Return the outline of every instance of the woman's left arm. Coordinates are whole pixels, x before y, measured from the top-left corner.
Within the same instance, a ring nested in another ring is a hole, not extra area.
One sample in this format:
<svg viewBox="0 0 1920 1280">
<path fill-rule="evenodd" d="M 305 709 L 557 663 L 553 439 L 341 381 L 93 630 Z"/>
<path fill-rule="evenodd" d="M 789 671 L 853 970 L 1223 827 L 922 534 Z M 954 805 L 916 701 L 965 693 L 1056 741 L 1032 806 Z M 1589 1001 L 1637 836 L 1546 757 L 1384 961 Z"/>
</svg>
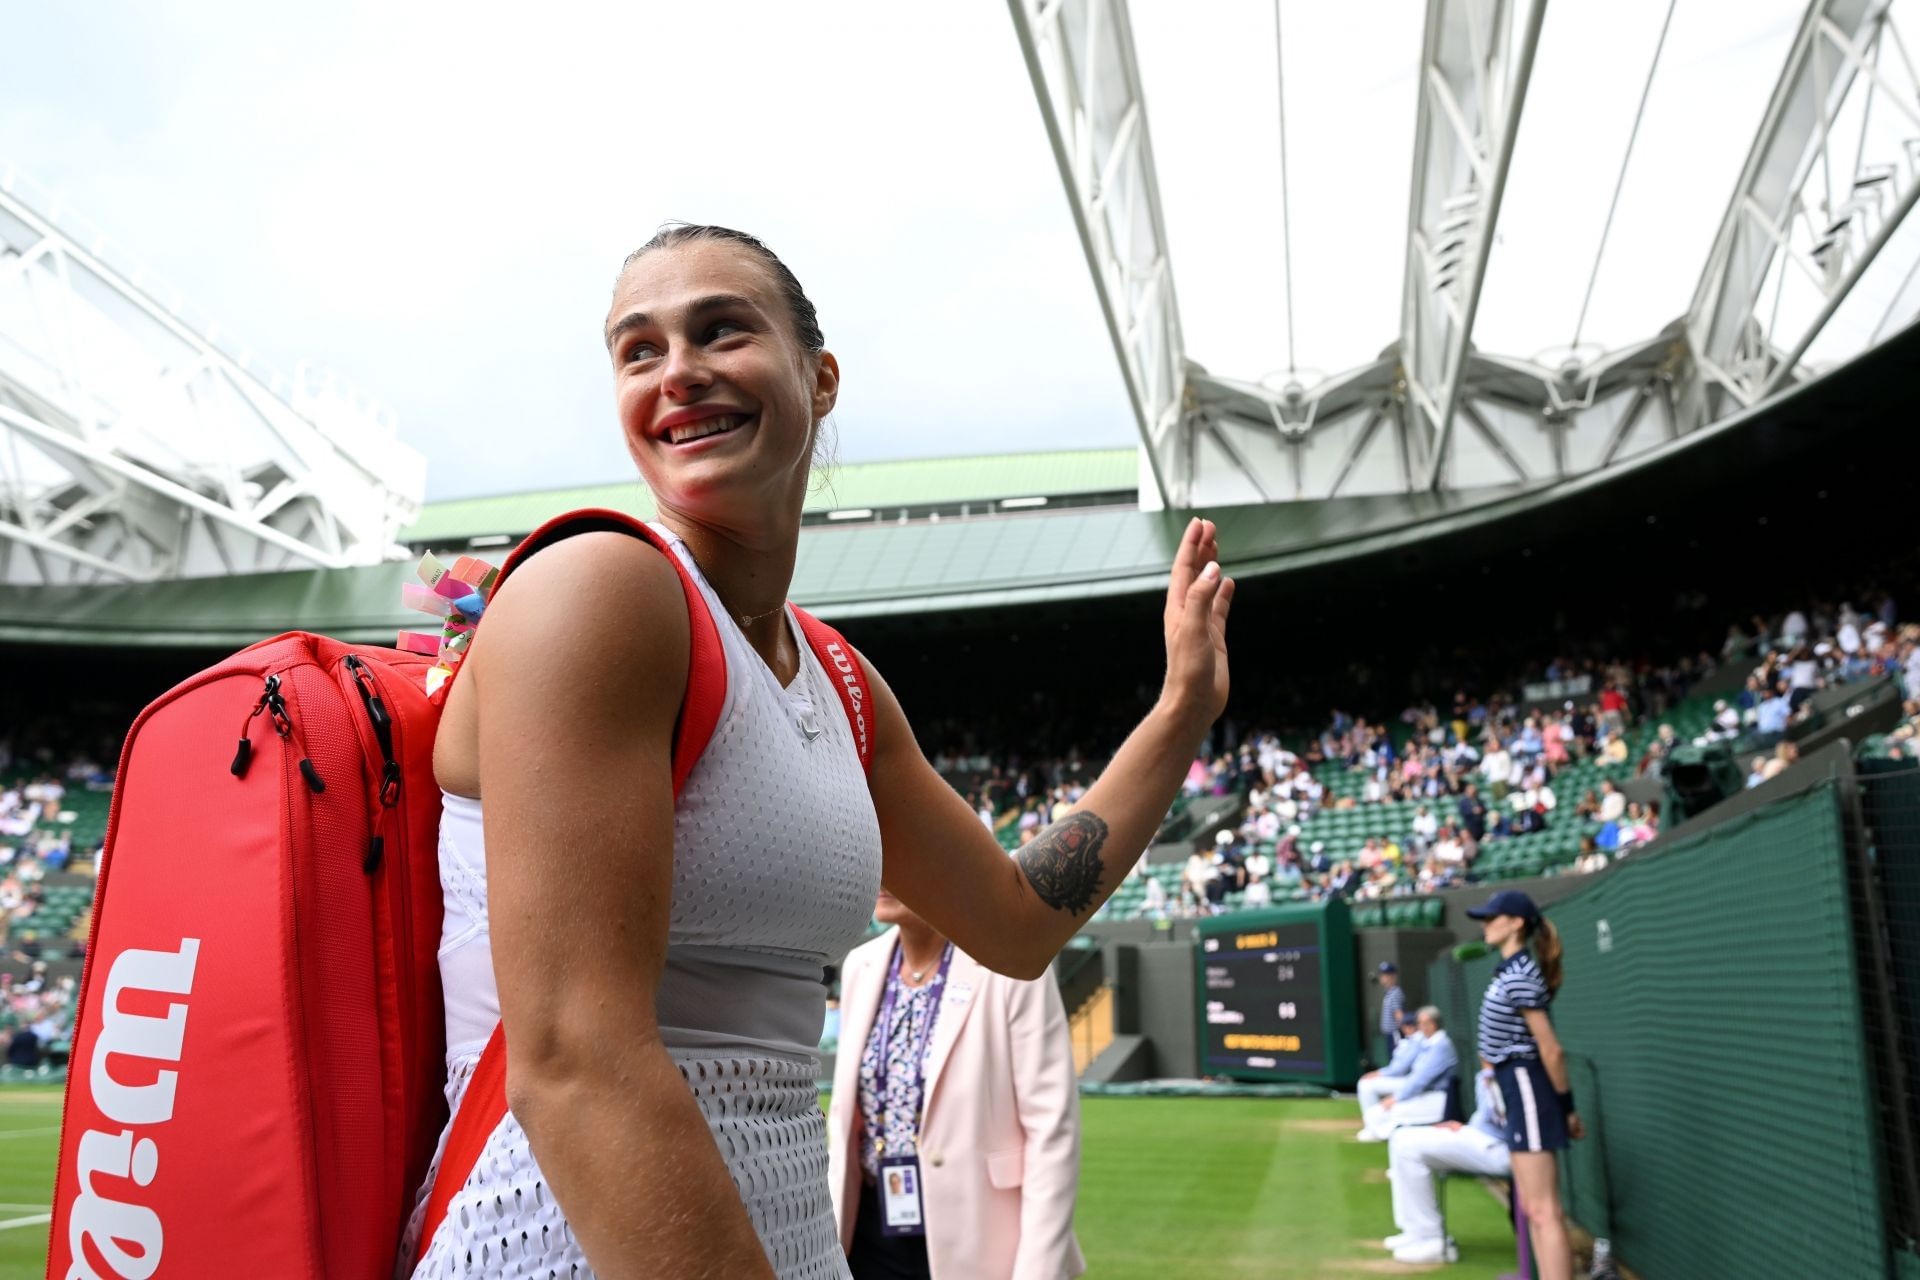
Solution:
<svg viewBox="0 0 1920 1280">
<path fill-rule="evenodd" d="M 1584 1137 L 1585 1130 L 1573 1104 L 1565 1052 L 1545 1008 L 1526 1008 L 1521 1011 L 1530 1032 L 1540 1050 L 1541 1062 L 1555 1091 L 1561 1096 L 1570 1134 L 1576 1140 Z"/>
<path fill-rule="evenodd" d="M 1541 1062 L 1556 1091 L 1563 1094 L 1568 1093 L 1570 1088 L 1564 1049 L 1558 1039 L 1547 1010 L 1543 1008 L 1523 1008 L 1521 1012 L 1531 1035 L 1539 1049 Z"/>
<path fill-rule="evenodd" d="M 1220 574 L 1214 525 L 1197 519 L 1189 524 L 1174 563 L 1163 617 L 1168 667 L 1161 697 L 1077 806 L 1009 857 L 989 830 L 921 754 L 902 708 L 881 675 L 866 663 L 874 691 L 876 745 L 869 780 L 885 850 L 883 878 L 888 890 L 983 965 L 1015 978 L 1037 979 L 1064 944 L 1117 887 L 1159 828 L 1209 727 L 1224 707 L 1229 689 L 1224 631 L 1234 584 Z"/>
</svg>

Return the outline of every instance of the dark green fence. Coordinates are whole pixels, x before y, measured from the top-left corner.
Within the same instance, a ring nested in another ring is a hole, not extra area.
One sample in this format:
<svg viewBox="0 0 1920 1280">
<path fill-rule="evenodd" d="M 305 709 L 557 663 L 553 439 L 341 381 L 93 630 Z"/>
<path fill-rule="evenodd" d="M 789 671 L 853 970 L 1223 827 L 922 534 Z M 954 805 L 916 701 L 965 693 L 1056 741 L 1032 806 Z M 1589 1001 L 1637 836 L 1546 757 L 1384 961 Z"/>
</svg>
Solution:
<svg viewBox="0 0 1920 1280">
<path fill-rule="evenodd" d="M 1920 1083 L 1915 1074 L 1920 1064 L 1920 769 L 1912 760 L 1864 759 L 1859 764 L 1860 814 L 1877 893 L 1879 926 L 1885 938 L 1885 1001 L 1868 1011 L 1867 1042 L 1878 1051 L 1875 1068 L 1880 1078 L 1891 1217 L 1902 1254 L 1900 1275 L 1919 1274 L 1912 1251 L 1920 1237 L 1920 1136 L 1915 1133 L 1915 1119 L 1920 1116 Z M 1872 965 L 1874 956 L 1863 957 L 1863 966 Z"/>
<path fill-rule="evenodd" d="M 1548 910 L 1566 946 L 1566 982 L 1553 1008 L 1589 1137 L 1562 1164 L 1569 1211 L 1585 1228 L 1612 1238 L 1617 1256 L 1649 1280 L 1763 1276 L 1885 1277 L 1890 1263 L 1880 1114 L 1866 1043 L 1854 923 L 1858 886 L 1842 817 L 1851 779 L 1832 780 L 1636 859 Z M 1474 1016 L 1493 961 L 1436 962 L 1429 979 L 1463 1046 L 1473 1043 Z"/>
</svg>

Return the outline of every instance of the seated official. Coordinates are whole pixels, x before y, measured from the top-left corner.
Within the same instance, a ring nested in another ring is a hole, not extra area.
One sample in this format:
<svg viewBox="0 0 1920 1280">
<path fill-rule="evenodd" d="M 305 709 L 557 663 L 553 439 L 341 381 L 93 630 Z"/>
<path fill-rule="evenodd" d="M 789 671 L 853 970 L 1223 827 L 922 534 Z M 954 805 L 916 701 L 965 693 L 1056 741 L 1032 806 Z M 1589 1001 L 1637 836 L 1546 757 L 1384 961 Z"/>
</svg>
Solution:
<svg viewBox="0 0 1920 1280">
<path fill-rule="evenodd" d="M 1397 1089 L 1362 1114 L 1365 1122 L 1359 1137 L 1360 1141 L 1385 1141 L 1393 1130 L 1403 1125 L 1429 1125 L 1442 1119 L 1447 1109 L 1447 1089 L 1458 1068 L 1458 1054 L 1442 1026 L 1442 1015 L 1436 1006 L 1424 1006 L 1417 1012 L 1418 1029 L 1422 1042 Z"/>
<path fill-rule="evenodd" d="M 1399 1019 L 1399 1037 L 1393 1042 L 1392 1055 L 1386 1067 L 1366 1073 L 1357 1082 L 1356 1091 L 1363 1118 L 1385 1098 L 1395 1096 L 1401 1088 L 1424 1041 L 1419 1034 L 1417 1013 L 1407 1010 Z"/>
<path fill-rule="evenodd" d="M 1455 1122 L 1397 1129 L 1389 1139 L 1389 1179 L 1397 1234 L 1382 1241 L 1399 1263 L 1418 1264 L 1457 1261 L 1457 1255 L 1446 1233 L 1437 1195 L 1436 1177 L 1449 1173 L 1508 1178 L 1511 1174 L 1511 1159 L 1499 1095 L 1490 1070 L 1476 1075 L 1476 1110 L 1465 1125 Z"/>
<path fill-rule="evenodd" d="M 830 1188 L 853 1280 L 1068 1280 L 1086 1269 L 1072 1227 L 1079 1173 L 1079 1107 L 1067 1018 L 1053 975 L 1025 982 L 987 970 L 883 889 L 873 914 L 892 929 L 850 952 L 841 971 L 843 1028 L 827 1122 Z"/>
</svg>

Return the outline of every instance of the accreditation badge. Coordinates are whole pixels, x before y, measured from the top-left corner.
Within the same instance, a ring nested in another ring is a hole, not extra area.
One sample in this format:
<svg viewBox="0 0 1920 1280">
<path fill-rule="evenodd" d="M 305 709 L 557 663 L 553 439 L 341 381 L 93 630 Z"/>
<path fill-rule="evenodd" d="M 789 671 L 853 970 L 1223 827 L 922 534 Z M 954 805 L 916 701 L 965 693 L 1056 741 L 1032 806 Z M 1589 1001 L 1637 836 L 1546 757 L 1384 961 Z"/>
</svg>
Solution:
<svg viewBox="0 0 1920 1280">
<path fill-rule="evenodd" d="M 918 1160 L 913 1156 L 882 1158 L 879 1168 L 879 1183 L 882 1235 L 887 1237 L 923 1236 L 925 1232 Z"/>
</svg>

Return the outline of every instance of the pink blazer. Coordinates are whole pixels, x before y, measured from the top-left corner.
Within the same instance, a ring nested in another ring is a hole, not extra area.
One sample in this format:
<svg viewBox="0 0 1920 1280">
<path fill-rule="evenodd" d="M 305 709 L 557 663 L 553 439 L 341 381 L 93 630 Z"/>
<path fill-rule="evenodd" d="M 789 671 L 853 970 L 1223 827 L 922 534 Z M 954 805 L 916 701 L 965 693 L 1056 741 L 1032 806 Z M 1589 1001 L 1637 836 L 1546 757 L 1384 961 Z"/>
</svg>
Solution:
<svg viewBox="0 0 1920 1280">
<path fill-rule="evenodd" d="M 1055 1280 L 1082 1275 L 1086 1265 L 1072 1230 L 1079 1166 L 1079 1106 L 1065 1011 L 1053 977 L 1026 983 L 992 972 L 956 949 L 928 1057 L 928 1093 L 920 1153 L 930 1266 L 935 1280 Z M 831 1187 L 843 1248 L 850 1247 L 860 1195 L 858 1068 L 878 1008 L 899 932 L 891 930 L 852 951 L 842 968 L 841 1033 L 828 1120 Z"/>
</svg>

